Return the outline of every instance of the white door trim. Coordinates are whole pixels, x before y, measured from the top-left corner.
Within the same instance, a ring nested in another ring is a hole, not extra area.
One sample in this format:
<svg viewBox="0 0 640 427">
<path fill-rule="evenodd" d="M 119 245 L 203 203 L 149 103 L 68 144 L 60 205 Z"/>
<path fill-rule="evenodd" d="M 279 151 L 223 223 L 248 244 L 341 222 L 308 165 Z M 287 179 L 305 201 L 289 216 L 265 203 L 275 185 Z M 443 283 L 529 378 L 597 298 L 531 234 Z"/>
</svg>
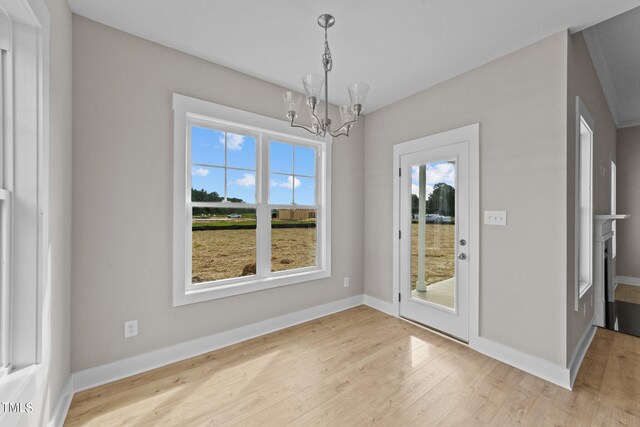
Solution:
<svg viewBox="0 0 640 427">
<path fill-rule="evenodd" d="M 479 123 L 469 125 L 437 134 L 443 137 L 431 142 L 425 142 L 425 137 L 394 145 L 393 150 L 393 187 L 394 191 L 393 202 L 393 293 L 392 297 L 393 305 L 393 314 L 399 317 L 400 313 L 399 295 L 400 291 L 400 243 L 399 234 L 401 229 L 400 212 L 400 156 L 415 152 L 439 147 L 450 143 L 452 139 L 459 141 L 469 141 L 469 243 L 468 247 L 469 263 L 469 344 L 472 348 L 479 340 L 479 243 L 480 236 L 479 183 L 480 179 L 479 172 Z"/>
</svg>

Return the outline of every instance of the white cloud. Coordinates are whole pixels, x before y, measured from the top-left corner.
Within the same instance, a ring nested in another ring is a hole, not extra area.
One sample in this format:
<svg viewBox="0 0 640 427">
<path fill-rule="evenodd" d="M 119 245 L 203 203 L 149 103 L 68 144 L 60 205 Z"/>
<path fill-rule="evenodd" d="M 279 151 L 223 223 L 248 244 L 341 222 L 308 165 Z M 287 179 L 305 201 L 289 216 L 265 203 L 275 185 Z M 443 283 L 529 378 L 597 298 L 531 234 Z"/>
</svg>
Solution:
<svg viewBox="0 0 640 427">
<path fill-rule="evenodd" d="M 208 176 L 210 172 L 208 169 L 200 168 L 192 168 L 192 175 L 202 177 Z"/>
<path fill-rule="evenodd" d="M 427 164 L 426 173 L 426 183 L 429 185 L 434 185 L 438 183 L 445 183 L 452 186 L 455 186 L 455 164 L 447 162 L 440 162 L 436 163 Z M 412 184 L 418 185 L 419 181 L 419 168 L 415 166 L 412 169 Z"/>
<path fill-rule="evenodd" d="M 245 173 L 242 178 L 236 179 L 234 183 L 242 187 L 248 187 L 255 186 L 255 174 Z"/>
<path fill-rule="evenodd" d="M 445 183 L 454 187 L 455 183 L 455 165 L 446 161 L 441 163 L 432 164 L 427 166 L 427 184 Z"/>
<path fill-rule="evenodd" d="M 242 135 L 227 133 L 227 148 L 230 150 L 241 150 L 245 137 Z M 220 144 L 224 145 L 224 135 L 219 139 Z"/>
<path fill-rule="evenodd" d="M 293 179 L 295 178 L 292 176 L 288 176 L 286 182 L 280 182 L 280 183 L 274 180 L 272 180 L 272 186 L 275 187 L 281 187 L 289 189 L 297 188 L 301 185 L 301 181 L 297 178 Z"/>
</svg>

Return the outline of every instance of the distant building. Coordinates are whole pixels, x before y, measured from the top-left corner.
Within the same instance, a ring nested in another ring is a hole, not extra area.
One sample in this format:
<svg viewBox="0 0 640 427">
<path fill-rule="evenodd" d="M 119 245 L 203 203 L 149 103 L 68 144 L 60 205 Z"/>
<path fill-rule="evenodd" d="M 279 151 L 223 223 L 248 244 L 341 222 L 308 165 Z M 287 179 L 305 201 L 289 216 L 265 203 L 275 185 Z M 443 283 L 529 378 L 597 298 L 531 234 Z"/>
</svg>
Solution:
<svg viewBox="0 0 640 427">
<path fill-rule="evenodd" d="M 303 220 L 316 219 L 316 211 L 311 209 L 278 209 L 277 218 L 283 220 Z"/>
</svg>

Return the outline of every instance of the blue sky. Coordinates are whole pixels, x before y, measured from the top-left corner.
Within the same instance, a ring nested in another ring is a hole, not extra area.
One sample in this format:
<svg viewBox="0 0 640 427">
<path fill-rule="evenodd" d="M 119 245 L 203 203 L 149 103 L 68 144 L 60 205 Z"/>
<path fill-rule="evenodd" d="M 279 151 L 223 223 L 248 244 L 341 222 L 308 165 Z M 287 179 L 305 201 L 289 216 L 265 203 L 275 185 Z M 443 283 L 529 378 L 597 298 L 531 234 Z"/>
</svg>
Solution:
<svg viewBox="0 0 640 427">
<path fill-rule="evenodd" d="M 291 204 L 295 193 L 295 203 L 299 205 L 313 205 L 315 201 L 315 149 L 274 141 L 270 141 L 270 204 Z M 192 126 L 192 188 L 202 189 L 224 195 L 225 137 L 224 132 L 200 127 Z M 248 203 L 255 203 L 256 163 L 256 137 L 228 133 L 226 140 L 227 197 L 241 198 Z M 240 170 L 234 168 L 247 169 Z"/>
<path fill-rule="evenodd" d="M 455 180 L 456 164 L 445 161 L 439 162 L 427 163 L 426 168 L 426 198 L 433 192 L 433 186 L 438 183 L 445 183 L 455 188 Z M 419 166 L 412 166 L 412 194 L 419 195 Z"/>
</svg>

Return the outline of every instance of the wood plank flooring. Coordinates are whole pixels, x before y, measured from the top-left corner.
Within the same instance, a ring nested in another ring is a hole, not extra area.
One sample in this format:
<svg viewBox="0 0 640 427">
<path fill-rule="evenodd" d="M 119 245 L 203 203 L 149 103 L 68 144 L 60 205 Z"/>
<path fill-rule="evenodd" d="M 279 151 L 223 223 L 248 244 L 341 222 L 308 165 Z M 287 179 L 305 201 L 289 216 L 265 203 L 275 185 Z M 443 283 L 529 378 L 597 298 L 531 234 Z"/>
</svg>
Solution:
<svg viewBox="0 0 640 427">
<path fill-rule="evenodd" d="M 628 285 L 620 283 L 617 287 L 615 291 L 615 299 L 619 301 L 627 302 L 636 304 L 640 304 L 640 286 Z"/>
<path fill-rule="evenodd" d="M 564 389 L 480 354 L 464 346 L 408 323 L 363 306 L 352 309 L 76 394 L 64 425 L 122 426 L 153 426 L 166 425 L 199 426 L 235 425 L 248 426 L 357 426 L 362 425 L 389 426 L 562 425 L 606 426 L 613 425 L 640 425 L 640 339 L 606 330 L 599 330 L 582 366 L 573 392 Z"/>
</svg>

